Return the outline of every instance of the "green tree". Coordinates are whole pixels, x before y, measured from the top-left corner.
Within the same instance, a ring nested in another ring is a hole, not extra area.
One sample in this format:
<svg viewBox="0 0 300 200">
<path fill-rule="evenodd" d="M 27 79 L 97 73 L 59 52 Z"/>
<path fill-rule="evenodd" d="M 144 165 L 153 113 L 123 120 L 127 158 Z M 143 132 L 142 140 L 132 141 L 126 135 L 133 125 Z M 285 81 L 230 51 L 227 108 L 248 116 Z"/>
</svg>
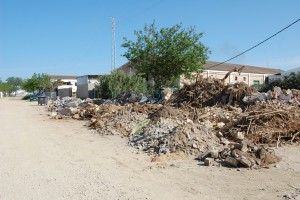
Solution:
<svg viewBox="0 0 300 200">
<path fill-rule="evenodd" d="M 19 77 L 8 77 L 6 80 L 7 83 L 15 87 L 20 87 L 22 85 L 23 79 Z"/>
<path fill-rule="evenodd" d="M 208 58 L 209 50 L 200 41 L 200 40 L 204 33 L 196 33 L 195 27 L 191 27 L 187 29 L 182 28 L 182 24 L 178 24 L 169 28 L 161 28 L 159 31 L 155 26 L 155 22 L 149 25 L 145 25 L 144 30 L 134 31 L 135 36 L 137 37 L 136 41 L 132 41 L 125 38 L 122 47 L 127 48 L 127 51 L 123 54 L 129 61 L 129 66 L 137 70 L 137 73 L 144 75 L 148 81 L 153 78 L 156 84 L 156 88 L 158 88 L 173 80 L 177 79 L 182 75 L 190 78 L 193 73 L 202 71 L 202 66 Z"/>
<path fill-rule="evenodd" d="M 51 90 L 52 88 L 52 84 L 50 78 L 47 74 L 41 73 L 43 74 L 38 74 L 34 73 L 32 77 L 28 79 L 24 80 L 23 85 L 22 83 L 22 88 L 27 91 L 29 92 L 33 92 L 38 90 L 40 92 L 43 90 Z"/>
<path fill-rule="evenodd" d="M 0 85 L 0 91 L 4 92 L 8 92 L 9 93 L 17 90 L 18 88 L 10 84 L 1 82 Z"/>
</svg>

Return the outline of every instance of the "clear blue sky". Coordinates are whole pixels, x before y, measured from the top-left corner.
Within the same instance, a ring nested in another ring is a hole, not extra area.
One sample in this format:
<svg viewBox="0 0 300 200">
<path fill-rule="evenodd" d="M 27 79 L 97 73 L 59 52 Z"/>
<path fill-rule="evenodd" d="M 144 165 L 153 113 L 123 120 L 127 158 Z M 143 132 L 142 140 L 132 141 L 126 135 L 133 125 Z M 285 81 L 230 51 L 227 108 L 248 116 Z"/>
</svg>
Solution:
<svg viewBox="0 0 300 200">
<path fill-rule="evenodd" d="M 45 73 L 53 75 L 71 75 L 104 74 L 110 72 L 111 64 L 111 23 L 109 16 L 116 16 L 116 40 L 117 54 L 116 65 L 120 66 L 126 62 L 125 58 L 120 55 L 125 51 L 120 47 L 124 36 L 134 40 L 133 31 L 142 29 L 145 24 L 149 24 L 155 19 L 158 27 L 166 27 L 182 22 L 184 27 L 195 26 L 198 32 L 204 32 L 203 43 L 210 48 L 211 52 L 209 60 L 221 62 L 247 49 L 268 37 L 294 21 L 300 18 L 300 0 L 210 0 L 83 0 L 0 0 L 0 78 L 4 80 L 11 75 L 24 78 L 29 77 L 34 73 Z M 300 67 L 300 21 L 293 26 L 267 42 L 244 55 L 230 62 L 272 68 L 280 68 L 284 70 Z"/>
</svg>

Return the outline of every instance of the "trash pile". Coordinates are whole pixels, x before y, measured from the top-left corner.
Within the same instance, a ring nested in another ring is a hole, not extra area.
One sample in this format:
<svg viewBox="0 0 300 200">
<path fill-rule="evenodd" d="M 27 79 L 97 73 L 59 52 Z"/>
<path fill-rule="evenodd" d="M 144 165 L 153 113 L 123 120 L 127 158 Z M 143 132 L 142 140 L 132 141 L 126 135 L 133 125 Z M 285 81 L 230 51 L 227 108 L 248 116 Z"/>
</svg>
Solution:
<svg viewBox="0 0 300 200">
<path fill-rule="evenodd" d="M 208 106 L 212 106 L 221 104 L 226 105 L 241 106 L 243 103 L 242 99 L 246 96 L 250 96 L 255 90 L 242 82 L 231 85 L 224 85 L 221 80 L 211 78 L 207 79 L 200 78 L 194 83 L 190 85 L 186 85 L 176 94 L 171 97 L 170 102 L 171 105 L 179 107 L 185 107 L 189 106 L 198 108 L 202 108 Z"/>
<path fill-rule="evenodd" d="M 291 143 L 297 139 L 299 141 L 300 121 L 300 109 L 290 106 L 289 109 L 279 109 L 275 107 L 268 104 L 263 105 L 258 105 L 251 109 L 250 111 L 242 113 L 242 114 L 237 121 L 233 121 L 227 124 L 221 131 L 225 134 L 227 138 L 234 138 L 234 135 L 238 134 L 242 135 L 251 141 L 258 144 L 265 144 L 274 145 L 275 143 L 277 147 L 280 143 L 289 142 Z"/>
<path fill-rule="evenodd" d="M 98 119 L 94 119 L 98 126 L 95 126 L 92 122 L 92 124 L 88 126 L 95 128 L 96 128 L 98 133 L 104 135 L 121 135 L 127 137 L 131 134 L 132 130 L 135 128 L 136 124 L 141 122 L 145 120 L 146 119 L 148 115 L 143 113 L 133 112 L 132 112 L 130 107 L 126 108 L 121 109 L 114 113 L 111 113 L 114 115 L 104 118 L 102 117 Z"/>
<path fill-rule="evenodd" d="M 273 91 L 269 91 L 266 93 L 259 93 L 259 92 L 252 94 L 254 95 L 248 96 L 247 95 L 243 98 L 243 102 L 248 104 L 257 102 L 258 101 L 263 102 L 267 102 L 270 104 L 286 103 L 287 102 L 296 106 L 300 106 L 299 98 L 300 96 L 300 91 L 298 90 L 292 89 L 291 91 L 290 89 L 286 90 L 282 89 L 279 87 L 274 87 L 274 89 Z"/>
<path fill-rule="evenodd" d="M 209 134 L 209 127 L 205 123 L 201 124 L 196 124 L 188 118 L 188 113 L 181 112 L 180 110 L 172 107 L 167 106 L 163 106 L 157 111 L 149 115 L 148 119 L 141 124 L 138 125 L 139 129 L 133 132 L 129 138 L 129 144 L 134 147 L 141 150 L 145 151 L 149 154 L 160 155 L 162 154 L 179 152 L 180 151 L 190 155 L 196 155 L 211 148 L 213 146 L 219 146 L 219 139 L 213 134 Z"/>
<path fill-rule="evenodd" d="M 137 102 L 142 101 L 140 100 L 144 97 L 143 94 L 138 94 L 126 92 L 119 94 L 116 98 L 116 103 L 121 105 L 125 105 L 125 104 Z"/>
<path fill-rule="evenodd" d="M 243 83 L 236 83 L 232 85 L 224 85 L 220 80 L 212 79 L 199 79 L 194 84 L 186 85 L 174 94 L 171 90 L 163 90 L 164 97 L 160 104 L 152 104 L 151 98 L 144 97 L 140 95 L 125 93 L 112 100 L 82 100 L 74 98 L 65 98 L 52 102 L 48 107 L 52 118 L 59 119 L 67 117 L 82 120 L 88 120 L 87 126 L 97 130 L 98 134 L 121 135 L 128 138 L 128 144 L 133 147 L 152 155 L 158 156 L 163 154 L 180 152 L 197 157 L 207 165 L 221 165 L 235 167 L 257 168 L 266 166 L 279 160 L 268 147 L 273 146 L 278 146 L 288 143 L 300 142 L 300 90 L 282 90 L 277 87 L 266 93 L 260 93 Z"/>
</svg>

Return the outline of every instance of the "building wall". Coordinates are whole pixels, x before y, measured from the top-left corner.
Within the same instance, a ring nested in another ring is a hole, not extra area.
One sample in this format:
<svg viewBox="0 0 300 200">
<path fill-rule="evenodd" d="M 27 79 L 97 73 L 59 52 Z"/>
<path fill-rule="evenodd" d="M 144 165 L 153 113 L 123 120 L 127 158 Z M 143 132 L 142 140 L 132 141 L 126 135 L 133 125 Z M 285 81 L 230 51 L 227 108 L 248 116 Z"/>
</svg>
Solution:
<svg viewBox="0 0 300 200">
<path fill-rule="evenodd" d="M 77 85 L 82 85 L 90 83 L 97 83 L 98 81 L 98 79 L 96 78 L 89 78 L 88 75 L 83 76 L 77 77 Z"/>
<path fill-rule="evenodd" d="M 57 93 L 55 92 L 44 92 L 44 95 L 48 97 L 48 98 L 52 100 L 56 100 L 57 98 Z"/>
<path fill-rule="evenodd" d="M 277 75 L 273 75 L 269 77 L 270 81 L 281 80 L 286 76 L 288 76 L 292 74 L 292 73 L 296 74 L 300 73 L 300 67 L 298 68 L 292 69 L 282 73 L 283 74 Z"/>
<path fill-rule="evenodd" d="M 257 83 L 262 84 L 264 84 L 267 76 L 269 75 L 267 74 L 260 74 L 248 73 L 244 73 L 232 72 L 229 76 L 225 81 L 225 84 L 232 84 L 236 82 L 243 82 L 251 86 Z M 204 71 L 201 75 L 205 78 L 211 77 L 219 79 L 223 79 L 227 73 L 227 71 L 220 71 L 206 70 L 208 71 Z"/>
<path fill-rule="evenodd" d="M 226 84 L 232 84 L 236 82 L 243 82 L 249 85 L 250 86 L 257 84 L 265 84 L 268 76 L 272 76 L 272 74 L 252 73 L 244 73 L 232 72 L 229 76 L 224 82 Z M 223 79 L 228 72 L 228 71 L 207 70 L 206 70 L 204 70 L 203 73 L 199 74 L 201 75 L 205 78 L 212 77 L 218 79 Z M 181 83 L 185 82 L 186 83 L 192 82 L 193 81 L 189 80 L 186 79 L 182 76 L 180 80 Z M 128 74 L 129 72 L 129 67 L 124 67 L 120 69 L 118 69 Z"/>
<path fill-rule="evenodd" d="M 63 89 L 58 89 L 58 95 L 60 98 L 67 97 L 72 97 L 72 88 L 61 88 Z"/>
<path fill-rule="evenodd" d="M 90 83 L 88 84 L 82 84 L 77 86 L 77 98 L 85 99 L 86 98 L 95 98 L 95 85 L 94 83 Z"/>
<path fill-rule="evenodd" d="M 88 76 L 81 76 L 77 78 L 77 85 L 83 85 L 88 83 Z"/>
</svg>

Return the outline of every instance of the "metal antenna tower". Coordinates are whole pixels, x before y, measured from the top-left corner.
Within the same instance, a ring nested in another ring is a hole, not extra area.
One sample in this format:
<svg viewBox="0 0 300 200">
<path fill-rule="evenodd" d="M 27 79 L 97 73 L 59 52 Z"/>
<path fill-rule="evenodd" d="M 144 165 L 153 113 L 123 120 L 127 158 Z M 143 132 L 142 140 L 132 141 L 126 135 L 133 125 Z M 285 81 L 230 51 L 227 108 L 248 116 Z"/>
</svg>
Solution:
<svg viewBox="0 0 300 200">
<path fill-rule="evenodd" d="M 115 43 L 116 45 L 115 36 L 115 17 L 113 16 L 109 18 L 113 19 L 112 20 L 112 47 L 111 51 L 112 49 L 111 56 L 111 71 L 115 70 L 116 60 L 116 48 Z"/>
</svg>

